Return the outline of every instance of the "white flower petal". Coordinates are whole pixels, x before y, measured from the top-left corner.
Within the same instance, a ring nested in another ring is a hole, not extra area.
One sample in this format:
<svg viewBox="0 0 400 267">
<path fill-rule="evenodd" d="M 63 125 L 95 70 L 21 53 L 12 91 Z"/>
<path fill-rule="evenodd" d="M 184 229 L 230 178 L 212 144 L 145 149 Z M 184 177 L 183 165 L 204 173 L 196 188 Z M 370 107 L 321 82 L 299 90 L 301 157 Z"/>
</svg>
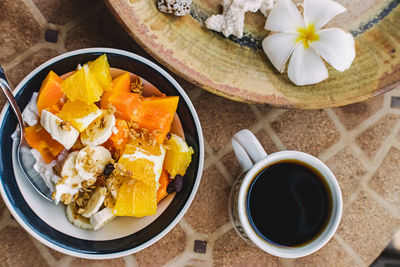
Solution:
<svg viewBox="0 0 400 267">
<path fill-rule="evenodd" d="M 328 78 L 329 74 L 325 65 L 321 58 L 320 58 L 312 47 L 305 48 L 303 43 L 300 43 L 295 49 L 289 62 L 288 71 L 288 75 L 290 80 L 297 85 L 306 85 L 318 83 Z"/>
<path fill-rule="evenodd" d="M 323 29 L 316 33 L 319 35 L 319 40 L 311 43 L 311 45 L 323 59 L 329 63 L 333 67 L 339 71 L 344 71 L 350 67 L 355 57 L 355 51 L 354 40 L 353 36 L 349 33 L 347 33 L 341 29 L 335 28 L 329 28 L 327 29 Z"/>
<path fill-rule="evenodd" d="M 274 6 L 267 18 L 265 27 L 267 30 L 274 31 L 292 33 L 296 33 L 299 27 L 304 28 L 305 26 L 304 21 L 294 3 L 290 0 L 279 0 Z"/>
<path fill-rule="evenodd" d="M 336 2 L 332 0 L 304 0 L 304 20 L 307 25 L 312 24 L 315 26 L 315 30 L 319 30 L 329 21 L 334 17 L 341 13 L 345 12 L 347 10 L 343 6 Z"/>
<path fill-rule="evenodd" d="M 285 69 L 285 65 L 288 59 L 297 45 L 296 40 L 298 36 L 296 34 L 284 33 L 275 33 L 277 34 L 272 34 L 268 36 L 263 40 L 262 45 L 264 51 L 276 69 L 282 73 Z"/>
</svg>

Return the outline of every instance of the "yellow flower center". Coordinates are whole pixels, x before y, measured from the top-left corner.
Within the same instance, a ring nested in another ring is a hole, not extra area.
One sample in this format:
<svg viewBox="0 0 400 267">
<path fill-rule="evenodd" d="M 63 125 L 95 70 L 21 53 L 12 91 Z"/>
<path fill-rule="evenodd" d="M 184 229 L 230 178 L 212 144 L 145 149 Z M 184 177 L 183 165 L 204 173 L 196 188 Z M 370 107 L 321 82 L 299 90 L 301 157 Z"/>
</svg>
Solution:
<svg viewBox="0 0 400 267">
<path fill-rule="evenodd" d="M 297 39 L 296 38 L 296 42 L 303 42 L 305 48 L 308 48 L 311 42 L 319 40 L 319 35 L 316 33 L 315 28 L 313 24 L 309 24 L 306 28 L 298 28 L 297 31 L 299 35 Z"/>
</svg>

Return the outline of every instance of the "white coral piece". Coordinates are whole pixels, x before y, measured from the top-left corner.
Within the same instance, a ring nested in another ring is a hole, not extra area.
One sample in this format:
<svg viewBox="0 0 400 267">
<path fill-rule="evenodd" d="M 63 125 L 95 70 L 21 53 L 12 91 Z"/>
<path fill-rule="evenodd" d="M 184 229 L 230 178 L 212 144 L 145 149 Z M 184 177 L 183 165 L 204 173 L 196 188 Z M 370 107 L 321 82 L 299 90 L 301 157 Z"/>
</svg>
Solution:
<svg viewBox="0 0 400 267">
<path fill-rule="evenodd" d="M 190 13 L 190 7 L 192 3 L 192 0 L 158 0 L 158 7 L 159 11 L 166 13 L 172 13 L 177 16 L 182 16 L 186 15 Z"/>
<path fill-rule="evenodd" d="M 247 12 L 256 12 L 259 10 L 266 16 L 268 10 L 272 9 L 275 0 L 224 0 L 222 4 L 223 6 L 223 15 L 214 15 L 208 18 L 205 23 L 207 28 L 218 32 L 222 32 L 226 38 L 232 34 L 239 38 L 243 37 L 243 33 L 245 14 Z"/>
</svg>

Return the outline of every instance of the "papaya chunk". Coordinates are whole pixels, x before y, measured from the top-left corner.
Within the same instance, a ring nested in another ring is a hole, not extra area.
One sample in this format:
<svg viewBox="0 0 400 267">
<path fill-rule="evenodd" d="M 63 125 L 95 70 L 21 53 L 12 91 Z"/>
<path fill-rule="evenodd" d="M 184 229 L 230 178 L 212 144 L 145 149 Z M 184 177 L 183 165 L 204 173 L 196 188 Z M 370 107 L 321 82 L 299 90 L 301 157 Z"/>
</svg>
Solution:
<svg viewBox="0 0 400 267">
<path fill-rule="evenodd" d="M 139 124 L 140 128 L 145 128 L 151 132 L 152 132 L 156 139 L 159 144 L 163 143 L 166 136 L 170 131 L 172 122 L 178 105 L 179 100 L 179 96 L 169 96 L 165 97 L 147 97 L 143 98 L 141 102 L 142 106 L 143 113 L 140 120 L 136 122 Z"/>
<path fill-rule="evenodd" d="M 46 163 L 49 163 L 57 157 L 65 147 L 56 141 L 57 140 L 52 139 L 51 135 L 40 125 L 34 125 L 36 126 L 26 127 L 25 130 L 25 138 L 29 145 L 33 148 L 39 151 L 43 158 Z"/>
<path fill-rule="evenodd" d="M 101 98 L 100 103 L 100 107 L 103 109 L 107 109 L 109 104 L 109 97 L 113 95 L 113 94 L 117 94 L 122 92 L 126 92 L 127 93 L 131 92 L 130 87 L 131 89 L 131 82 L 130 73 L 126 72 L 113 79 L 112 82 L 112 86 L 110 91 L 108 91 L 104 92 Z"/>
<path fill-rule="evenodd" d="M 141 102 L 138 94 L 126 92 L 120 92 L 112 95 L 108 99 L 110 104 L 116 108 L 116 112 L 115 114 L 117 118 L 121 118 L 125 120 L 139 121 L 142 116 L 142 111 Z"/>
<path fill-rule="evenodd" d="M 121 119 L 116 119 L 115 128 L 116 126 L 117 131 L 113 133 L 107 142 L 107 146 L 106 147 L 118 155 L 121 155 L 124 150 L 126 144 L 129 139 L 129 129 L 128 125 L 126 121 Z"/>
<path fill-rule="evenodd" d="M 61 90 L 61 83 L 64 81 L 57 74 L 52 71 L 51 70 L 42 83 L 39 93 L 37 103 L 37 107 L 40 116 L 42 110 L 45 109 L 54 114 L 60 111 L 63 104 L 63 98 L 64 94 Z"/>
</svg>

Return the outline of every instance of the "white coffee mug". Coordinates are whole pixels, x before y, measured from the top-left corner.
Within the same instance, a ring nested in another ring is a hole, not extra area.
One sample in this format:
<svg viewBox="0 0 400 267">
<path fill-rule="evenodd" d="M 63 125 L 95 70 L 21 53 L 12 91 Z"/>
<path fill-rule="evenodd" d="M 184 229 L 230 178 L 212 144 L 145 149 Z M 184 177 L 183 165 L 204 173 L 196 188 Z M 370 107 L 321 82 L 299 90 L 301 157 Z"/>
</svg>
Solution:
<svg viewBox="0 0 400 267">
<path fill-rule="evenodd" d="M 340 221 L 342 212 L 342 197 L 339 185 L 333 173 L 323 162 L 311 155 L 297 151 L 281 151 L 267 155 L 267 154 L 257 139 L 249 130 L 244 129 L 235 134 L 232 139 L 232 146 L 238 160 L 243 170 L 239 177 L 232 186 L 229 203 L 229 209 L 232 222 L 238 234 L 251 244 L 275 256 L 287 258 L 296 258 L 308 255 L 318 250 L 326 244 L 332 237 L 336 231 Z M 255 178 L 260 171 L 269 166 L 285 160 L 294 160 L 302 162 L 318 171 L 327 184 L 332 197 L 331 212 L 328 218 L 328 222 L 321 232 L 309 242 L 302 245 L 290 247 L 278 245 L 268 241 L 259 236 L 250 224 L 246 209 L 246 201 L 249 188 Z"/>
</svg>

